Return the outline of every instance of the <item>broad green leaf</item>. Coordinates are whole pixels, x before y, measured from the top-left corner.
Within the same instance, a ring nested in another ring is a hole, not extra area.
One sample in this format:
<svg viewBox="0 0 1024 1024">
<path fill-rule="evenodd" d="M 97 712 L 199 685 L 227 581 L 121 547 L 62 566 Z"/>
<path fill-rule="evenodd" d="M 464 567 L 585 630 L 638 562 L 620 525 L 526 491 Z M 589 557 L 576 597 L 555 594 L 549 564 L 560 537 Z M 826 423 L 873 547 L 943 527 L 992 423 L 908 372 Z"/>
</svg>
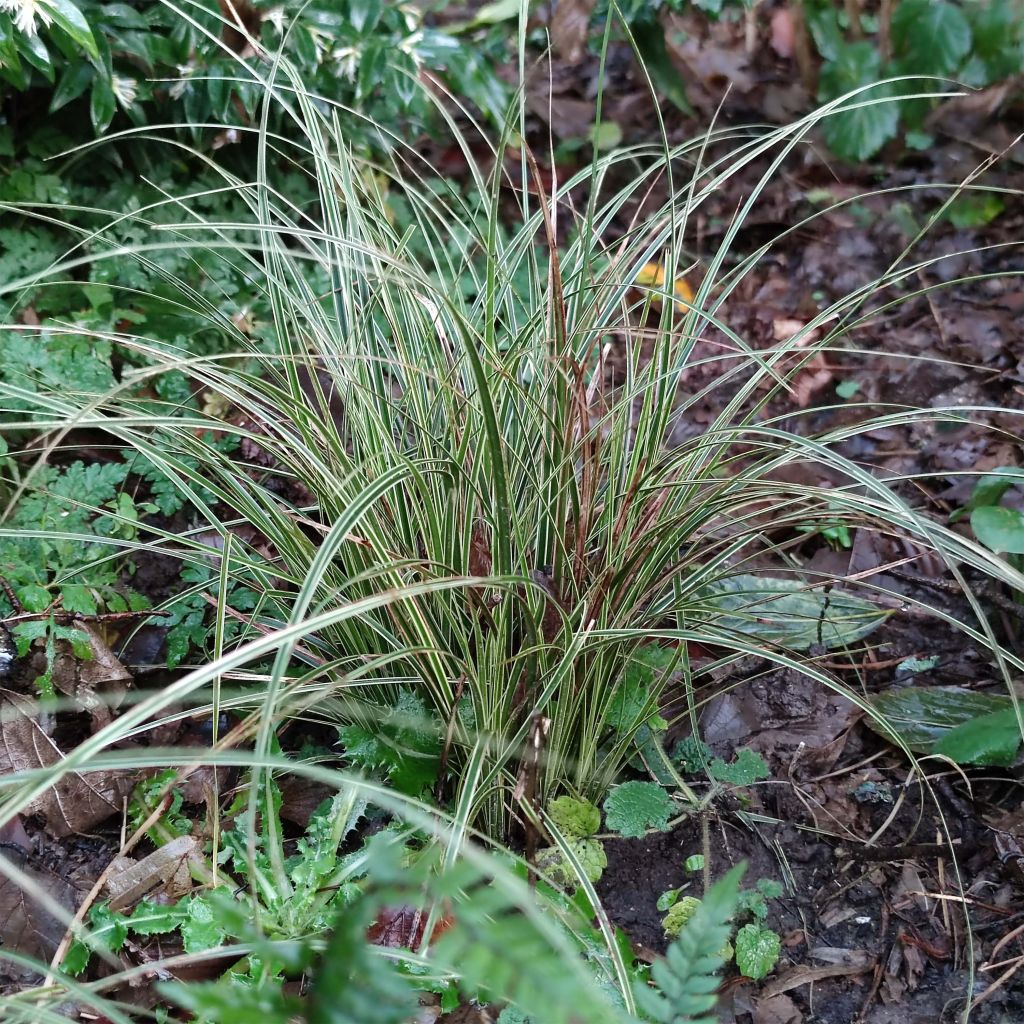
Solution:
<svg viewBox="0 0 1024 1024">
<path fill-rule="evenodd" d="M 934 749 L 934 753 L 945 755 L 960 765 L 999 766 L 1007 767 L 1015 762 L 1022 738 L 1016 711 L 1012 707 L 972 719 L 952 730 L 939 740 Z"/>
<path fill-rule="evenodd" d="M 843 34 L 838 22 L 837 11 L 833 5 L 809 5 L 805 8 L 808 27 L 819 54 L 826 61 L 836 61 L 845 44 Z"/>
<path fill-rule="evenodd" d="M 896 55 L 912 62 L 915 70 L 923 74 L 942 75 L 952 73 L 971 48 L 971 28 L 962 10 L 956 5 L 945 0 L 902 0 L 893 7 L 891 25 L 893 47 Z"/>
<path fill-rule="evenodd" d="M 999 467 L 979 478 L 975 484 L 969 500 L 964 507 L 955 511 L 950 518 L 950 522 L 955 522 L 968 512 L 980 507 L 998 505 L 1006 491 L 1013 486 L 1024 486 L 1024 472 L 1016 467 Z"/>
<path fill-rule="evenodd" d="M 764 978 L 774 967 L 778 960 L 781 950 L 781 940 L 776 932 L 759 924 L 748 924 L 738 931 L 735 941 L 735 956 L 737 965 L 743 975 L 754 980 Z"/>
<path fill-rule="evenodd" d="M 602 844 L 599 840 L 572 837 L 568 840 L 574 856 L 581 865 L 589 881 L 595 883 L 600 879 L 607 865 L 607 857 Z M 579 882 L 569 862 L 558 847 L 546 847 L 537 853 L 537 867 L 559 885 L 575 887 Z"/>
<path fill-rule="evenodd" d="M 954 687 L 909 687 L 882 693 L 870 698 L 870 703 L 877 714 L 864 719 L 870 728 L 888 740 L 898 735 L 913 752 L 928 754 L 934 751 L 937 743 L 953 730 L 977 718 L 1012 708 L 1010 697 L 985 694 Z"/>
<path fill-rule="evenodd" d="M 625 837 L 636 838 L 642 837 L 648 829 L 666 830 L 674 809 L 671 797 L 661 786 L 651 782 L 632 781 L 613 786 L 603 804 L 608 829 Z"/>
<path fill-rule="evenodd" d="M 614 149 L 622 144 L 623 136 L 622 130 L 617 122 L 608 120 L 592 126 L 590 132 L 589 141 L 597 152 L 603 152 Z"/>
<path fill-rule="evenodd" d="M 827 144 L 839 155 L 852 160 L 863 161 L 874 155 L 890 139 L 896 135 L 899 118 L 898 106 L 892 101 L 872 102 L 892 95 L 890 86 L 881 85 L 850 100 L 857 107 L 829 116 L 823 125 Z M 882 77 L 880 56 L 874 44 L 866 40 L 842 45 L 835 58 L 826 62 L 821 71 L 819 97 L 823 101 L 835 99 L 857 88 L 878 82 Z"/>
<path fill-rule="evenodd" d="M 520 6 L 520 0 L 495 0 L 493 2 L 482 5 L 468 24 L 468 28 L 499 23 L 518 17 Z"/>
<path fill-rule="evenodd" d="M 1005 208 L 1003 200 L 997 195 L 990 193 L 980 193 L 977 192 L 960 196 L 952 202 L 945 212 L 946 217 L 957 229 L 966 229 L 980 227 L 989 223 L 1001 214 Z"/>
<path fill-rule="evenodd" d="M 994 551 L 1009 554 L 1024 554 L 1024 515 L 1019 510 L 1000 506 L 987 506 L 973 510 L 970 520 L 972 529 L 979 542 Z"/>
<path fill-rule="evenodd" d="M 99 50 L 88 21 L 76 5 L 70 0 L 47 0 L 47 10 L 54 22 L 62 28 L 76 45 L 81 47 L 90 57 L 97 58 L 99 54 Z"/>
<path fill-rule="evenodd" d="M 685 82 L 669 56 L 665 40 L 665 30 L 655 17 L 638 21 L 632 25 L 633 36 L 643 65 L 655 88 L 684 113 L 693 114 L 693 109 L 687 97 Z"/>
<path fill-rule="evenodd" d="M 44 75 L 49 82 L 53 83 L 55 79 L 55 69 L 53 61 L 45 44 L 37 33 L 24 38 L 21 45 L 20 52 L 27 62 L 31 64 Z"/>
<path fill-rule="evenodd" d="M 90 115 L 94 130 L 100 135 L 109 125 L 116 110 L 116 98 L 109 82 L 103 76 L 97 76 L 93 82 L 90 105 Z"/>
<path fill-rule="evenodd" d="M 668 890 L 660 894 L 656 902 L 656 909 L 663 913 L 669 910 L 677 901 L 679 897 L 680 889 L 677 888 Z"/>
<path fill-rule="evenodd" d="M 706 625 L 779 645 L 792 650 L 806 650 L 819 642 L 828 648 L 849 646 L 866 637 L 884 622 L 888 613 L 869 602 L 835 589 L 828 593 L 820 588 L 811 589 L 799 581 L 750 575 L 741 575 L 715 582 L 701 593 L 703 618 Z"/>
<path fill-rule="evenodd" d="M 89 63 L 83 61 L 69 65 L 64 72 L 52 96 L 49 109 L 53 113 L 80 96 L 86 91 L 94 76 L 94 69 Z"/>
<path fill-rule="evenodd" d="M 567 796 L 563 796 L 549 802 L 548 813 L 561 832 L 568 837 L 587 837 L 597 832 L 600 827 L 600 811 L 596 806 L 588 801 Z"/>
<path fill-rule="evenodd" d="M 652 686 L 656 678 L 668 669 L 675 658 L 675 652 L 655 644 L 646 644 L 637 649 L 629 660 L 614 695 L 609 703 L 605 718 L 605 723 L 620 732 L 628 732 L 634 729 L 646 710 L 657 710 L 651 699 Z"/>
</svg>

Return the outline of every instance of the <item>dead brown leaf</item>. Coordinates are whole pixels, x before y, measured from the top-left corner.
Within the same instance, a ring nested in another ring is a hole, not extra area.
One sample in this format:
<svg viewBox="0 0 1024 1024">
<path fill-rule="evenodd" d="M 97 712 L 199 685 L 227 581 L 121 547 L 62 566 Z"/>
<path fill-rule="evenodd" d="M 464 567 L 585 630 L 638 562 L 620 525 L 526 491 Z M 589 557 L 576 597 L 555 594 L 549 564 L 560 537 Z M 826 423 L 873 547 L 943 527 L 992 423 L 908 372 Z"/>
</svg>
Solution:
<svg viewBox="0 0 1024 1024">
<path fill-rule="evenodd" d="M 121 911 L 147 896 L 152 896 L 155 890 L 175 899 L 188 893 L 193 888 L 189 865 L 202 860 L 202 843 L 196 836 L 181 836 L 173 839 L 140 861 L 125 856 L 117 857 L 108 875 L 104 889 L 110 898 L 110 910 Z"/>
<path fill-rule="evenodd" d="M 766 999 L 815 982 L 834 977 L 851 976 L 865 973 L 874 968 L 874 958 L 867 956 L 863 965 L 830 965 L 819 967 L 813 967 L 805 965 L 798 965 L 772 981 L 763 988 L 762 995 Z"/>
<path fill-rule="evenodd" d="M 770 19 L 770 44 L 775 53 L 781 58 L 788 59 L 793 56 L 795 39 L 795 27 L 792 11 L 787 7 L 783 6 L 775 9 L 772 13 Z"/>
<path fill-rule="evenodd" d="M 595 5 L 595 0 L 558 0 L 550 24 L 550 35 L 554 52 L 565 64 L 576 65 L 582 61 L 586 53 L 586 44 L 589 33 L 589 23 L 591 14 Z"/>
<path fill-rule="evenodd" d="M 49 961 L 65 932 L 65 925 L 10 879 L 0 874 L 0 944 L 4 948 L 44 962 Z M 77 891 L 64 880 L 50 872 L 44 872 L 21 866 L 22 871 L 60 906 L 66 908 L 70 917 L 77 903 Z M 23 972 L 9 963 L 4 965 L 3 973 L 9 977 L 13 975 L 23 980 L 32 976 L 30 971 Z"/>
<path fill-rule="evenodd" d="M 48 832 L 57 837 L 83 833 L 113 814 L 121 812 L 123 801 L 134 785 L 135 773 L 124 771 L 88 773 L 65 772 L 55 785 L 33 800 L 25 809 L 25 813 L 41 815 Z M 60 764 L 65 755 L 43 729 L 39 719 L 39 708 L 35 701 L 14 691 L 0 688 L 0 774 L 38 770 Z"/>
<path fill-rule="evenodd" d="M 90 716 L 94 732 L 111 721 L 111 712 L 121 704 L 133 677 L 92 625 L 80 621 L 76 627 L 87 636 L 92 657 L 88 659 L 76 658 L 69 650 L 59 655 L 52 666 L 52 678 L 55 689 L 72 698 Z"/>
<path fill-rule="evenodd" d="M 767 999 L 756 1000 L 754 1004 L 753 1020 L 754 1024 L 800 1024 L 804 1019 L 802 1014 L 793 1001 L 787 995 L 780 994 Z"/>
</svg>

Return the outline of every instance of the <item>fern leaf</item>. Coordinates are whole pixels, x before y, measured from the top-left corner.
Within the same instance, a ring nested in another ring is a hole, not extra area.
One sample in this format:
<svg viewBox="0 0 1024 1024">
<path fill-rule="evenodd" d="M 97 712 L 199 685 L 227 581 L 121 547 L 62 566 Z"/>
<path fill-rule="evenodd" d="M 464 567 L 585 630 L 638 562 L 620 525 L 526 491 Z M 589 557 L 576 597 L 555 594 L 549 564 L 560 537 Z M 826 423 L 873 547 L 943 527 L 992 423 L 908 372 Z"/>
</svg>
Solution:
<svg viewBox="0 0 1024 1024">
<path fill-rule="evenodd" d="M 665 959 L 654 964 L 650 973 L 656 988 L 640 985 L 634 986 L 637 1005 L 649 1019 L 661 1024 L 715 1024 L 709 1015 L 715 1006 L 718 981 L 714 974 L 720 969 L 731 929 L 730 921 L 736 909 L 740 881 L 745 867 L 740 864 L 710 889 L 697 910 L 668 949 Z"/>
</svg>

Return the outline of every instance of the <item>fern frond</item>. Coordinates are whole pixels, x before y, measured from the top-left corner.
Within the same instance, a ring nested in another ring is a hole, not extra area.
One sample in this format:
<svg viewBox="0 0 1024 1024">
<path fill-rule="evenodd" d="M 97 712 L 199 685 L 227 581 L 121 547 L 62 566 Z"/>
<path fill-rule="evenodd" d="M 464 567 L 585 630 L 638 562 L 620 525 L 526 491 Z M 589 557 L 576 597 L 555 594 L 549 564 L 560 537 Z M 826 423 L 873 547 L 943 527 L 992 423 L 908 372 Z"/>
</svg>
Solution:
<svg viewBox="0 0 1024 1024">
<path fill-rule="evenodd" d="M 718 980 L 715 974 L 721 968 L 731 929 L 730 921 L 736 910 L 740 883 L 745 867 L 740 865 L 733 869 L 710 889 L 697 910 L 668 949 L 665 958 L 652 966 L 651 975 L 656 988 L 640 985 L 635 986 L 636 1002 L 647 1018 L 660 1024 L 714 1024 L 713 1018 L 708 1015 L 715 1005 Z"/>
</svg>

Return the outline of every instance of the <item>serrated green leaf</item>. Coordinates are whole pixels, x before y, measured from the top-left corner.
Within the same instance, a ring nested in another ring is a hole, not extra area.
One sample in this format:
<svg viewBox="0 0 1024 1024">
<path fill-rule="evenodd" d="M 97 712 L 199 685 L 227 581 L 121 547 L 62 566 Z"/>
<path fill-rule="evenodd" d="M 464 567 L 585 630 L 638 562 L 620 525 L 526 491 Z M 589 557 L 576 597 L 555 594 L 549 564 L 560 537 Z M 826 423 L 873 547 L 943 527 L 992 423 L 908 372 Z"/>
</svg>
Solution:
<svg viewBox="0 0 1024 1024">
<path fill-rule="evenodd" d="M 648 829 L 665 830 L 674 810 L 674 805 L 668 793 L 659 785 L 649 782 L 632 781 L 613 786 L 603 804 L 608 829 L 625 837 L 638 838 L 643 836 Z"/>
<path fill-rule="evenodd" d="M 714 758 L 709 767 L 710 773 L 717 781 L 737 786 L 746 786 L 770 776 L 769 768 L 761 755 L 747 748 L 742 748 L 733 762 L 727 763 L 720 758 Z"/>
<path fill-rule="evenodd" d="M 607 856 L 600 841 L 587 838 L 567 837 L 567 842 L 589 881 L 595 883 L 600 879 L 607 865 Z M 547 875 L 559 886 L 574 887 L 579 884 L 576 873 L 569 861 L 558 847 L 546 847 L 537 853 L 537 867 Z"/>
<path fill-rule="evenodd" d="M 759 924 L 748 924 L 740 929 L 735 938 L 735 956 L 737 965 L 743 975 L 754 980 L 762 980 L 775 966 L 781 952 L 781 940 L 776 932 Z"/>
<path fill-rule="evenodd" d="M 186 910 L 187 915 L 181 924 L 181 932 L 186 953 L 198 953 L 218 946 L 222 943 L 225 934 L 212 903 L 205 896 L 194 896 L 189 899 Z"/>
<path fill-rule="evenodd" d="M 548 806 L 548 813 L 559 830 L 568 837 L 585 838 L 597 832 L 600 827 L 600 810 L 591 802 L 567 796 L 562 796 L 550 802 Z"/>
<path fill-rule="evenodd" d="M 72 977 L 77 977 L 84 971 L 90 961 L 92 952 L 88 946 L 80 940 L 75 939 L 71 944 L 62 962 L 61 967 L 63 971 Z"/>
</svg>

